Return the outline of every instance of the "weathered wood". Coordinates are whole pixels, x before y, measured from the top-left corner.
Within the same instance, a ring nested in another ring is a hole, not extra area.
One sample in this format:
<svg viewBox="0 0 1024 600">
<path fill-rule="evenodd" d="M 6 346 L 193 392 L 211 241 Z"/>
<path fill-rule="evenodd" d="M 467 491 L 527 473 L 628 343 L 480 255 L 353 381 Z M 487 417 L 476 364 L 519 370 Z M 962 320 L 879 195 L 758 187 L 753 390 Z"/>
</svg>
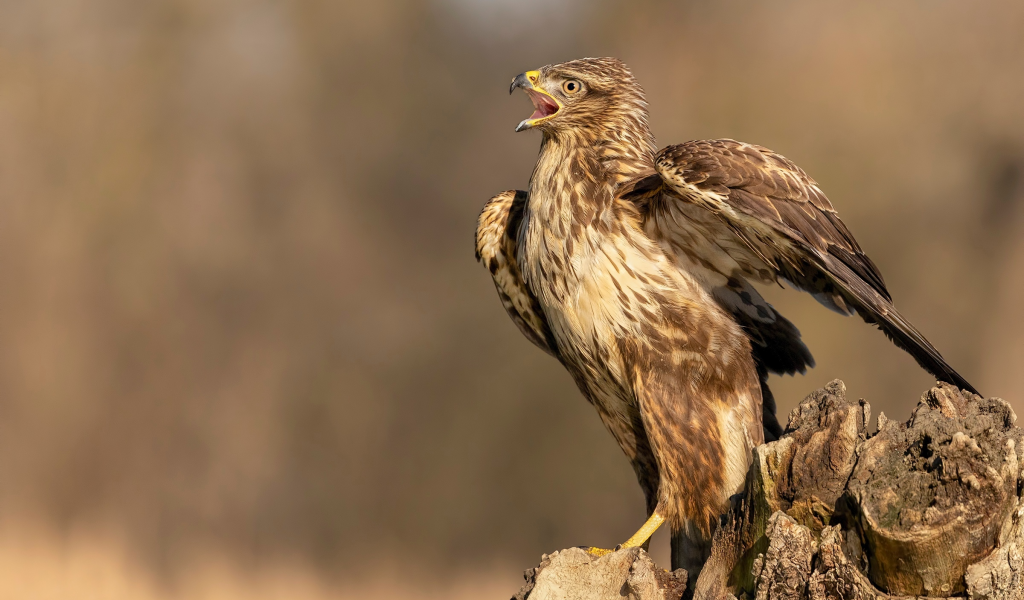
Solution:
<svg viewBox="0 0 1024 600">
<path fill-rule="evenodd" d="M 755 600 L 800 600 L 807 597 L 807 586 L 812 570 L 812 560 L 815 551 L 813 537 L 810 529 L 799 524 L 780 510 L 770 518 L 766 534 L 770 541 L 767 550 L 755 560 L 752 571 L 755 582 Z"/>
<path fill-rule="evenodd" d="M 736 503 L 725 519 L 727 535 L 716 535 L 712 558 L 705 567 L 695 585 L 694 599 L 699 600 L 718 600 L 726 589 L 754 591 L 754 561 L 767 550 L 769 542 L 766 532 L 770 518 L 778 511 L 783 511 L 817 536 L 829 522 L 856 462 L 856 445 L 865 439 L 871 407 L 862 400 L 847 400 L 845 384 L 837 380 L 809 395 L 790 415 L 785 435 L 777 441 L 762 445 L 755 449 L 742 500 Z"/>
<path fill-rule="evenodd" d="M 1024 598 L 1024 506 L 1019 505 L 1008 525 L 1000 535 L 998 548 L 987 557 L 968 568 L 965 577 L 970 598 L 974 600 L 1019 600 Z"/>
<path fill-rule="evenodd" d="M 584 600 L 610 598 L 626 598 L 632 600 L 680 600 L 686 588 L 687 573 L 683 570 L 668 572 L 657 567 L 644 550 L 640 548 L 622 549 L 597 558 L 581 548 L 571 548 L 543 556 L 539 566 L 524 573 L 527 583 L 511 600 Z"/>
<path fill-rule="evenodd" d="M 878 590 L 863 572 L 863 565 L 858 565 L 859 561 L 850 557 L 859 555 L 859 550 L 851 550 L 851 543 L 856 545 L 856 538 L 847 539 L 839 526 L 830 526 L 823 529 L 815 560 L 816 566 L 808 581 L 808 599 L 813 600 L 913 600 L 904 596 L 890 596 Z"/>
<path fill-rule="evenodd" d="M 907 425 L 891 421 L 858 448 L 859 460 L 847 487 L 856 507 L 855 525 L 865 544 L 871 582 L 890 593 L 929 596 L 948 596 L 966 591 L 964 577 L 967 567 L 988 555 L 995 546 L 997 537 L 1017 503 L 1018 465 L 1016 449 L 1020 442 L 1020 430 L 1013 425 L 1015 417 L 1008 404 L 1000 400 L 973 397 L 945 384 L 927 392 Z"/>
<path fill-rule="evenodd" d="M 843 382 L 835 381 L 807 397 L 792 413 L 783 438 L 756 448 L 743 495 L 738 495 L 715 535 L 711 556 L 691 592 L 695 600 L 902 600 L 911 598 L 953 596 L 975 600 L 1024 600 L 1024 503 L 1021 499 L 1022 433 L 1008 404 L 998 399 L 981 399 L 942 383 L 925 394 L 909 421 L 901 423 L 878 416 L 878 432 L 868 435 L 869 404 L 847 399 Z M 660 600 L 682 596 L 685 579 L 660 570 L 638 549 L 622 550 L 597 559 L 577 548 L 528 572 L 528 583 L 515 598 L 656 598 Z M 556 595 L 554 590 L 572 590 L 578 595 Z M 633 572 L 641 573 L 635 583 L 628 583 Z M 645 588 L 639 581 L 663 582 Z"/>
</svg>

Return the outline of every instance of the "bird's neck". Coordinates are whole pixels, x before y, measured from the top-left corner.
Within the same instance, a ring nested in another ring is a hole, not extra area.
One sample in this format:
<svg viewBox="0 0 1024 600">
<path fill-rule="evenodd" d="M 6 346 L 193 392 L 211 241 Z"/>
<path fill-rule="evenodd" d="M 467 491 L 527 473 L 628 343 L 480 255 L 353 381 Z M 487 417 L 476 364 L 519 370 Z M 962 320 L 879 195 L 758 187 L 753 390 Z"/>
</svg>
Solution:
<svg viewBox="0 0 1024 600">
<path fill-rule="evenodd" d="M 581 133 L 555 133 L 545 132 L 537 162 L 530 183 L 531 198 L 535 198 L 537 202 L 530 201 L 537 209 L 539 204 L 555 203 L 564 209 L 582 210 L 585 217 L 593 211 L 602 212 L 610 208 L 618 187 L 622 183 L 654 173 L 655 142 L 645 121 L 618 128 L 608 128 Z"/>
<path fill-rule="evenodd" d="M 623 182 L 653 172 L 653 139 L 636 142 L 629 136 L 610 134 L 599 139 L 584 139 L 545 135 L 538 160 L 531 178 L 529 199 L 524 217 L 521 248 L 524 277 L 529 281 L 540 281 L 546 277 L 555 281 L 550 287 L 559 297 L 576 289 L 583 273 L 569 266 L 575 263 L 589 263 L 589 257 L 641 233 L 639 212 L 633 204 L 617 199 L 617 188 Z M 643 245 L 644 240 L 637 240 L 636 244 Z"/>
<path fill-rule="evenodd" d="M 652 174 L 655 170 L 654 161 L 656 150 L 655 140 L 644 117 L 628 118 L 622 127 L 606 129 L 593 140 L 592 146 L 608 177 L 615 186 L 625 181 Z"/>
<path fill-rule="evenodd" d="M 587 174 L 609 185 L 614 186 L 637 177 L 654 173 L 655 140 L 644 118 L 626 119 L 621 125 L 614 127 L 593 128 L 585 132 L 545 132 L 538 161 L 538 167 L 543 162 L 562 164 L 564 168 L 570 168 L 565 158 L 578 157 L 593 165 L 597 169 Z"/>
</svg>

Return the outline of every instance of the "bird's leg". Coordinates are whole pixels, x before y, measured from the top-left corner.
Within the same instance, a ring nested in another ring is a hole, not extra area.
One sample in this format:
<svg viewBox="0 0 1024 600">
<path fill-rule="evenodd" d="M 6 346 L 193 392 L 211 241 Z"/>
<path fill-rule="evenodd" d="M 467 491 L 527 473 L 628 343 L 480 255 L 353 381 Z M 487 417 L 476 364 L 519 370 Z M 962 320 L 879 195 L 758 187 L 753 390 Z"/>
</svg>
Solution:
<svg viewBox="0 0 1024 600">
<path fill-rule="evenodd" d="M 653 534 L 666 519 L 655 510 L 641 528 L 625 542 L 613 549 L 607 549 L 592 547 L 586 548 L 587 552 L 595 556 L 603 556 L 619 549 L 644 546 Z"/>
<path fill-rule="evenodd" d="M 640 529 L 624 543 L 620 546 L 623 548 L 628 548 L 640 546 L 646 543 L 665 520 L 659 513 L 654 512 Z"/>
</svg>

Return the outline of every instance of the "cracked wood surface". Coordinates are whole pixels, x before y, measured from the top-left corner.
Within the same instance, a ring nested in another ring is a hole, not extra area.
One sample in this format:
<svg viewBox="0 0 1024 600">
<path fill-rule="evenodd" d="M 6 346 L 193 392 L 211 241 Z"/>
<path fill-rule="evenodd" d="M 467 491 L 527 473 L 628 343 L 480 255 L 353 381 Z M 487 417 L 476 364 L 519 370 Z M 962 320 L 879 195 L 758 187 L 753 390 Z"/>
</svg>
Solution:
<svg viewBox="0 0 1024 600">
<path fill-rule="evenodd" d="M 513 600 L 625 598 L 660 600 L 891 600 L 932 597 L 953 597 L 977 600 L 1024 600 L 1024 503 L 1021 498 L 1022 433 L 1008 404 L 999 399 L 983 399 L 943 383 L 925 393 L 909 420 L 901 423 L 878 415 L 876 433 L 869 433 L 870 406 L 863 400 L 847 400 L 845 385 L 837 380 L 808 396 L 792 413 L 784 437 L 755 449 L 744 493 L 736 497 L 715 535 L 712 554 L 696 582 L 687 587 L 685 574 L 662 571 L 641 549 L 620 550 L 597 559 L 578 547 L 545 556 L 541 564 L 527 572 L 527 583 Z"/>
</svg>

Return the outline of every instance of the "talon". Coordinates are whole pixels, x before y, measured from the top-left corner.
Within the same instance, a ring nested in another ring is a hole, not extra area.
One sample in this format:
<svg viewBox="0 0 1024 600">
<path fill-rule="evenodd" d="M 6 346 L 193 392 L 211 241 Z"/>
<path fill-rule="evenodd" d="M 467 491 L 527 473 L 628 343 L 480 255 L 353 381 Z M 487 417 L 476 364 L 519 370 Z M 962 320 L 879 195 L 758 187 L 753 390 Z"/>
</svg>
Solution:
<svg viewBox="0 0 1024 600">
<path fill-rule="evenodd" d="M 665 520 L 661 515 L 655 511 L 640 529 L 624 543 L 616 545 L 613 549 L 580 546 L 589 554 L 596 557 L 601 557 L 625 548 L 642 547 Z"/>
<path fill-rule="evenodd" d="M 613 550 L 603 548 L 593 547 L 583 547 L 587 553 L 593 555 L 591 556 L 599 557 L 607 555 L 613 552 Z"/>
</svg>

